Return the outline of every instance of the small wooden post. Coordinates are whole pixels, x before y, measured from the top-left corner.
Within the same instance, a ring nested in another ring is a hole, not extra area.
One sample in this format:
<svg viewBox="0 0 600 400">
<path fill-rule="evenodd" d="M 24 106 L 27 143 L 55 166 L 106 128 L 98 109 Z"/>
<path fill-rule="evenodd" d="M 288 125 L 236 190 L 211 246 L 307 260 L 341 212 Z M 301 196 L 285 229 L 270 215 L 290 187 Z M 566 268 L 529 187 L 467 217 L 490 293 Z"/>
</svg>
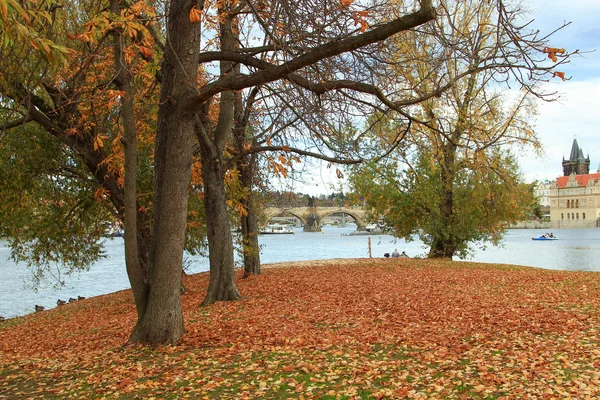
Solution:
<svg viewBox="0 0 600 400">
<path fill-rule="evenodd" d="M 368 237 L 368 246 L 369 254 L 369 258 L 372 258 L 371 240 L 371 237 Z"/>
</svg>

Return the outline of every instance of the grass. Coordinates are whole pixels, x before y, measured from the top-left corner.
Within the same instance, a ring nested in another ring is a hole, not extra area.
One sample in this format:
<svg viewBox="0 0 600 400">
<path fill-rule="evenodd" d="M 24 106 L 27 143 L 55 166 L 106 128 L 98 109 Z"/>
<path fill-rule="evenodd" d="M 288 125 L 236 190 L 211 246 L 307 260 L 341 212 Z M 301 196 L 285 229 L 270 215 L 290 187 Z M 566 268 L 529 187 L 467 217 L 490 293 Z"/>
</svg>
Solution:
<svg viewBox="0 0 600 400">
<path fill-rule="evenodd" d="M 588 272 L 568 272 L 485 264 L 402 259 L 398 260 L 346 260 L 330 266 L 267 269 L 263 275 L 237 281 L 246 300 L 200 307 L 207 285 L 207 274 L 186 277 L 190 291 L 181 298 L 187 332 L 179 346 L 152 347 L 125 345 L 137 317 L 129 290 L 72 303 L 56 309 L 0 323 L 0 398 L 49 398 L 172 399 L 195 398 L 222 399 L 337 399 L 419 398 L 448 399 L 594 398 L 600 396 L 600 360 L 599 335 L 600 275 Z"/>
</svg>

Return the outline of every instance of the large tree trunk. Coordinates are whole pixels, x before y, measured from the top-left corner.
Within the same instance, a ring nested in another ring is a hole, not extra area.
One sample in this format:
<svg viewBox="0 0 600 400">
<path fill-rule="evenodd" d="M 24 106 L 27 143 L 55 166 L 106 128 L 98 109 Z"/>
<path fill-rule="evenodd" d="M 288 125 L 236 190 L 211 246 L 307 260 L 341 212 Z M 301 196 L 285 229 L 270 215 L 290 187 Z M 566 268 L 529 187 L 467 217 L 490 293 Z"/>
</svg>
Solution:
<svg viewBox="0 0 600 400">
<path fill-rule="evenodd" d="M 202 305 L 208 305 L 218 301 L 226 301 L 237 300 L 241 298 L 235 282 L 232 235 L 226 207 L 226 195 L 220 158 L 212 159 L 203 155 L 202 162 L 202 172 L 204 183 L 204 198 L 207 229 L 207 236 L 209 248 L 210 276 L 208 290 Z"/>
<path fill-rule="evenodd" d="M 444 240 L 439 238 L 435 238 L 432 243 L 429 251 L 428 258 L 437 258 L 453 260 L 452 259 L 456 251 L 456 247 L 451 245 L 448 240 Z"/>
<path fill-rule="evenodd" d="M 196 87 L 197 71 L 197 63 L 199 51 L 200 24 L 191 24 L 189 20 L 189 2 L 171 2 L 169 8 L 167 49 L 162 67 L 163 77 L 158 119 L 155 155 L 155 178 L 156 182 L 153 225 L 152 230 L 152 244 L 149 261 L 149 291 L 146 312 L 136 326 L 130 338 L 131 342 L 174 344 L 179 341 L 184 332 L 183 319 L 180 301 L 180 288 L 187 215 L 189 183 L 191 175 L 194 136 L 193 113 L 183 111 L 179 106 L 186 95 L 188 87 Z"/>
<path fill-rule="evenodd" d="M 147 308 L 142 320 L 136 325 L 129 341 L 138 342 L 172 344 L 177 343 L 184 332 L 180 298 L 180 289 L 187 214 L 188 192 L 192 160 L 193 130 L 190 122 L 183 122 L 179 113 L 173 113 L 169 116 L 159 111 L 159 126 L 155 156 L 156 164 L 156 187 L 152 244 L 150 253 L 149 292 Z"/>
</svg>

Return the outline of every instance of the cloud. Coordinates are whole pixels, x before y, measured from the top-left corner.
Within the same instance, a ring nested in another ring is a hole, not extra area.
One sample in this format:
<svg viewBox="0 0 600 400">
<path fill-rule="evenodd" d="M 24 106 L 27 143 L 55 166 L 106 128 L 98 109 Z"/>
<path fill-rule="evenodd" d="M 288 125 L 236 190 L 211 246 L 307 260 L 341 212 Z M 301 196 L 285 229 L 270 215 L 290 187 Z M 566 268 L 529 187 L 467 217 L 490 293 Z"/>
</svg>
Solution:
<svg viewBox="0 0 600 400">
<path fill-rule="evenodd" d="M 549 34 L 564 23 L 572 23 L 551 36 L 549 40 L 553 47 L 565 48 L 570 52 L 577 50 L 583 51 L 581 55 L 572 57 L 569 63 L 562 65 L 557 69 L 565 72 L 566 76 L 571 78 L 567 83 L 554 78 L 546 86 L 549 90 L 558 92 L 562 97 L 557 101 L 549 103 L 540 102 L 536 127 L 536 131 L 544 147 L 545 153 L 542 159 L 526 156 L 520 158 L 521 169 L 528 181 L 548 179 L 552 180 L 562 175 L 562 158 L 569 157 L 573 139 L 576 138 L 585 155 L 590 157 L 590 170 L 594 172 L 598 169 L 600 162 L 600 142 L 599 138 L 600 124 L 600 50 L 600 19 L 600 0 L 578 0 L 569 2 L 562 0 L 533 0 L 526 4 L 532 12 L 531 17 L 534 21 L 530 27 L 540 30 L 542 34 Z"/>
<path fill-rule="evenodd" d="M 573 139 L 577 139 L 579 145 L 587 157 L 588 153 L 591 161 L 590 170 L 595 172 L 600 164 L 600 141 L 598 137 L 600 122 L 600 106 L 598 98 L 600 91 L 600 76 L 585 81 L 553 83 L 547 84 L 551 89 L 561 93 L 561 98 L 554 102 L 539 104 L 539 115 L 536 125 L 536 131 L 543 145 L 545 154 L 541 160 L 527 156 L 520 159 L 521 168 L 528 181 L 548 179 L 553 179 L 562 175 L 562 159 L 569 157 Z"/>
</svg>

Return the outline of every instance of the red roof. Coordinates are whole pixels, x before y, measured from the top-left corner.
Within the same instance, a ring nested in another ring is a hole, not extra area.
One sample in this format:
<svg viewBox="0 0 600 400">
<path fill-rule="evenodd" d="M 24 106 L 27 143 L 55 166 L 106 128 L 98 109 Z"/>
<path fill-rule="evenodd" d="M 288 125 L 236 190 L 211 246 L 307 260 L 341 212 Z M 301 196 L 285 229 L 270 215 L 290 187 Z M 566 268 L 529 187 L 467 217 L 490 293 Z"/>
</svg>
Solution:
<svg viewBox="0 0 600 400">
<path fill-rule="evenodd" d="M 588 183 L 590 179 L 595 180 L 596 180 L 600 179 L 600 173 L 597 173 L 593 174 L 589 174 L 575 175 L 575 178 L 578 183 L 580 187 L 583 186 L 587 186 Z M 566 185 L 570 177 L 568 176 L 561 176 L 563 177 L 559 177 L 556 181 L 556 184 L 559 189 L 565 188 Z"/>
</svg>

